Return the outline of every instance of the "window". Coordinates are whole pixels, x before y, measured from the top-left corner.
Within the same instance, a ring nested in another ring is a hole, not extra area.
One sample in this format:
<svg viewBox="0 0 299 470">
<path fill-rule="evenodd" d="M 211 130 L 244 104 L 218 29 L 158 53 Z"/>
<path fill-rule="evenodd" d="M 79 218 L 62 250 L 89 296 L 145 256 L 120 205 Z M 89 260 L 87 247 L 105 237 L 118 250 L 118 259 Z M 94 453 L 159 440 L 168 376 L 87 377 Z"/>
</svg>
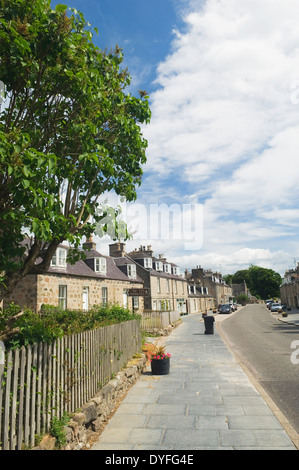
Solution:
<svg viewBox="0 0 299 470">
<path fill-rule="evenodd" d="M 60 308 L 65 309 L 66 309 L 67 305 L 67 286 L 63 285 L 60 285 L 59 287 L 58 304 Z"/>
<path fill-rule="evenodd" d="M 171 265 L 169 264 L 164 264 L 164 270 L 166 273 L 170 273 L 171 271 Z"/>
<path fill-rule="evenodd" d="M 158 271 L 163 271 L 163 263 L 159 261 L 156 261 L 155 264 L 155 269 Z"/>
<path fill-rule="evenodd" d="M 180 268 L 178 267 L 173 267 L 173 274 L 176 275 L 180 275 Z"/>
<path fill-rule="evenodd" d="M 175 279 L 174 284 L 174 293 L 177 294 L 177 282 Z"/>
<path fill-rule="evenodd" d="M 169 293 L 170 291 L 169 283 L 169 279 L 166 279 L 166 292 Z"/>
<path fill-rule="evenodd" d="M 102 274 L 106 274 L 106 258 L 95 258 L 94 261 L 94 268 L 95 272 Z"/>
<path fill-rule="evenodd" d="M 157 277 L 157 292 L 160 293 L 161 292 L 161 288 L 160 279 L 161 278 Z"/>
<path fill-rule="evenodd" d="M 138 310 L 139 306 L 139 297 L 135 296 L 132 297 L 133 308 L 134 310 Z"/>
<path fill-rule="evenodd" d="M 202 294 L 206 294 L 207 296 L 208 292 L 208 288 L 204 287 L 200 287 L 199 290 L 200 288 L 200 293 Z"/>
<path fill-rule="evenodd" d="M 106 287 L 102 287 L 102 306 L 107 306 L 108 302 L 108 288 Z"/>
<path fill-rule="evenodd" d="M 127 266 L 128 272 L 128 277 L 132 279 L 136 279 L 136 265 L 132 264 L 131 264 Z"/>
<path fill-rule="evenodd" d="M 67 250 L 64 248 L 57 248 L 56 252 L 55 253 L 52 258 L 51 262 L 51 266 L 62 267 L 66 267 L 66 260 Z"/>
<path fill-rule="evenodd" d="M 147 268 L 152 268 L 152 259 L 150 258 L 144 258 L 144 267 Z"/>
</svg>

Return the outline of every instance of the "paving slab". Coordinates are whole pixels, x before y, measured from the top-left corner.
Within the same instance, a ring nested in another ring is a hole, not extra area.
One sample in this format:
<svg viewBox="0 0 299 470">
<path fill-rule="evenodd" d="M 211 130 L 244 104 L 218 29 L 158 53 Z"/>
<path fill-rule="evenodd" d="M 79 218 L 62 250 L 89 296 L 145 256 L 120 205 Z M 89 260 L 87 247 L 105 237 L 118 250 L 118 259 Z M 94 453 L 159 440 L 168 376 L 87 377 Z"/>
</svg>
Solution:
<svg viewBox="0 0 299 470">
<path fill-rule="evenodd" d="M 205 335 L 204 321 L 199 313 L 182 317 L 182 324 L 178 327 L 164 340 L 167 350 L 172 355 L 169 375 L 153 376 L 149 367 L 127 394 L 91 450 L 128 450 L 132 451 L 145 450 L 157 451 L 231 450 L 297 450 L 293 441 L 261 395 L 251 382 L 243 369 L 235 360 L 215 327 L 213 335 Z"/>
</svg>

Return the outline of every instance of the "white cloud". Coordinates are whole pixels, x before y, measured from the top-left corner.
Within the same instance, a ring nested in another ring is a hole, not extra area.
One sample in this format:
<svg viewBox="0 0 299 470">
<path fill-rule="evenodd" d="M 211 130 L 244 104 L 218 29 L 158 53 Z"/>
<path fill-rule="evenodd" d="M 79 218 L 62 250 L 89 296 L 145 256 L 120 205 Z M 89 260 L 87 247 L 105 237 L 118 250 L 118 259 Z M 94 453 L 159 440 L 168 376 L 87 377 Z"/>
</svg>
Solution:
<svg viewBox="0 0 299 470">
<path fill-rule="evenodd" d="M 299 4 L 297 0 L 278 2 L 270 0 L 213 0 L 182 2 L 185 10 L 185 31 L 174 31 L 172 49 L 164 62 L 159 64 L 156 83 L 161 87 L 151 96 L 152 122 L 143 132 L 149 142 L 148 163 L 145 169 L 148 187 L 154 183 L 156 197 L 165 192 L 165 182 L 174 179 L 174 192 L 204 203 L 204 248 L 193 257 L 178 244 L 175 255 L 182 261 L 197 260 L 199 265 L 214 259 L 224 267 L 252 261 L 274 264 L 281 270 L 284 262 L 287 267 L 291 254 L 292 241 L 296 236 L 298 228 L 299 166 L 297 162 L 299 143 L 299 31 L 297 24 L 299 13 Z"/>
<path fill-rule="evenodd" d="M 142 204 L 169 202 L 182 204 L 187 201 L 204 204 L 204 235 L 202 249 L 193 252 L 185 249 L 183 240 L 136 239 L 129 243 L 132 248 L 140 244 L 152 244 L 155 251 L 164 253 L 183 268 L 199 264 L 206 268 L 221 269 L 226 273 L 256 264 L 276 269 L 281 273 L 288 268 L 294 256 L 299 255 L 299 242 L 295 239 L 298 233 L 299 167 L 298 163 L 299 133 L 299 0 L 285 0 L 281 3 L 270 0 L 207 0 L 203 3 L 196 0 L 177 0 L 186 10 L 184 31 L 174 31 L 172 48 L 164 62 L 158 65 L 156 83 L 160 87 L 151 97 L 152 121 L 142 130 L 149 143 L 147 154 L 148 162 L 144 169 L 145 181 L 140 189 L 138 201 Z M 141 227 L 148 223 L 147 215 L 140 216 L 138 221 Z"/>
<path fill-rule="evenodd" d="M 259 151 L 278 132 L 299 119 L 298 108 L 290 103 L 290 88 L 292 80 L 299 77 L 299 50 L 293 46 L 299 43 L 299 31 L 296 24 L 299 12 L 299 3 L 292 0 L 284 2 L 227 0 L 223 1 L 207 1 L 204 8 L 197 8 L 185 18 L 187 33 L 176 35 L 173 44 L 173 51 L 159 67 L 157 81 L 162 86 L 152 97 L 152 123 L 144 132 L 149 141 L 148 169 L 164 175 L 179 167 L 188 181 L 209 177 L 217 170 L 224 169 L 227 164 L 238 163 Z M 193 169 L 186 165 L 186 158 Z"/>
</svg>

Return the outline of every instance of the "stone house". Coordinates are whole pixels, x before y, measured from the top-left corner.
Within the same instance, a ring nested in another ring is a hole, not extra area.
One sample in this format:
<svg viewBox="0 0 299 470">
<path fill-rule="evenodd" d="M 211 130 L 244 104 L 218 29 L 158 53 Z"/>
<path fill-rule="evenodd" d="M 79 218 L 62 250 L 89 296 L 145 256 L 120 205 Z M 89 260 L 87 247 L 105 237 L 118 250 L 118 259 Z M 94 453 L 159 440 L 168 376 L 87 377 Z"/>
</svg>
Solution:
<svg viewBox="0 0 299 470">
<path fill-rule="evenodd" d="M 247 286 L 245 279 L 242 284 L 232 284 L 232 288 L 233 296 L 236 300 L 237 298 L 237 297 L 241 295 L 246 295 L 250 300 L 252 297 L 252 296 L 248 287 Z"/>
<path fill-rule="evenodd" d="M 225 280 L 222 277 L 221 273 L 210 270 L 204 270 L 201 266 L 197 266 L 197 268 L 191 270 L 191 273 L 188 272 L 184 273 L 190 287 L 195 285 L 197 293 L 205 296 L 205 303 L 206 307 L 205 310 L 216 308 L 221 304 L 229 303 L 233 296 L 232 291 L 232 287 L 226 284 Z"/>
<path fill-rule="evenodd" d="M 52 259 L 51 264 L 46 274 L 30 274 L 25 276 L 16 287 L 9 297 L 4 300 L 4 308 L 12 302 L 22 307 L 27 306 L 39 312 L 42 304 L 49 304 L 63 308 L 87 310 L 95 305 L 119 304 L 133 310 L 133 302 L 135 311 L 143 312 L 143 298 L 136 300 L 128 295 L 128 290 L 132 288 L 143 288 L 144 282 L 138 275 L 129 275 L 117 265 L 113 258 L 103 255 L 96 250 L 96 244 L 90 239 L 82 246 L 87 259 L 78 261 L 73 266 L 67 262 L 67 254 L 69 247 L 65 245 L 60 245 Z"/>
<path fill-rule="evenodd" d="M 208 289 L 198 285 L 192 281 L 188 281 L 188 313 L 192 314 L 193 313 L 200 313 L 205 312 L 214 308 L 215 304 L 214 298 L 211 297 L 208 292 Z"/>
<path fill-rule="evenodd" d="M 161 254 L 156 258 L 151 246 L 141 246 L 133 251 L 125 253 L 125 243 L 116 243 L 109 245 L 109 254 L 115 261 L 118 267 L 124 269 L 124 266 L 129 265 L 133 262 L 135 264 L 137 275 L 143 280 L 144 288 L 149 289 L 150 296 L 144 298 L 144 309 L 156 311 L 167 310 L 172 310 L 179 311 L 183 313 L 187 312 L 188 289 L 187 282 L 181 274 L 178 266 L 170 262 Z"/>
<path fill-rule="evenodd" d="M 281 303 L 286 305 L 288 309 L 289 308 L 299 308 L 299 262 L 296 269 L 291 269 L 285 272 L 283 282 L 280 286 L 280 291 Z"/>
</svg>

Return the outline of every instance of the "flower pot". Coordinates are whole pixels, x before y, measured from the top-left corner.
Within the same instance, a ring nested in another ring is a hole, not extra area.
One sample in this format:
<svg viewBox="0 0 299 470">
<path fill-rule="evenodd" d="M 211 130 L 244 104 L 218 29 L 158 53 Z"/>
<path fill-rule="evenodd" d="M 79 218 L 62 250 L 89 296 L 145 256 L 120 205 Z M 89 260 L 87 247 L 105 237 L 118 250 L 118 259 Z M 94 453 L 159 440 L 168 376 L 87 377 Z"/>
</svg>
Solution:
<svg viewBox="0 0 299 470">
<path fill-rule="evenodd" d="M 288 313 L 287 312 L 283 312 L 282 315 L 282 317 L 287 317 L 288 315 Z"/>
<path fill-rule="evenodd" d="M 151 362 L 151 370 L 153 375 L 165 375 L 169 373 L 170 367 L 170 357 L 163 359 L 152 359 Z"/>
</svg>

